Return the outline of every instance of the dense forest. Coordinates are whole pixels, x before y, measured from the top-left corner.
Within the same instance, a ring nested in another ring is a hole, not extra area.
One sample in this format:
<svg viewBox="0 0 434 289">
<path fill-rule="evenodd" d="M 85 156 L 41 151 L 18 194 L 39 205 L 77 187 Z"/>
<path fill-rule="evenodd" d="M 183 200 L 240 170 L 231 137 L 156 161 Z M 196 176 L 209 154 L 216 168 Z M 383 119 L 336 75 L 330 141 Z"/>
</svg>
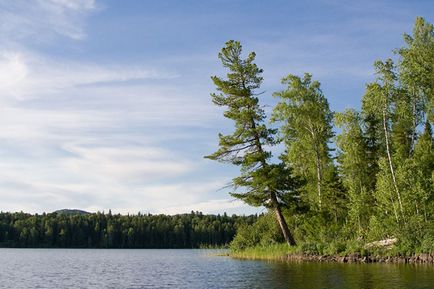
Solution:
<svg viewBox="0 0 434 289">
<path fill-rule="evenodd" d="M 23 213 L 0 213 L 0 247 L 63 248 L 191 248 L 223 246 L 229 243 L 233 238 L 238 226 L 254 223 L 257 218 L 256 214 L 251 216 L 205 215 L 199 212 L 169 216 L 165 215 L 154 215 L 148 214 L 126 215 L 107 213 L 88 213 L 69 211 L 60 211 L 56 213 L 34 215 Z"/>
<path fill-rule="evenodd" d="M 358 251 L 366 249 L 366 244 L 373 241 L 387 239 L 397 240 L 395 246 L 400 253 L 406 254 L 418 251 L 434 252 L 434 163 L 432 125 L 434 120 L 434 26 L 418 16 L 411 35 L 405 33 L 403 46 L 394 50 L 391 58 L 374 62 L 375 79 L 367 85 L 361 100 L 361 110 L 349 109 L 342 112 L 332 112 L 319 82 L 309 73 L 299 76 L 290 74 L 282 79 L 283 90 L 273 93 L 276 103 L 270 113 L 260 101 L 264 94 L 260 88 L 263 80 L 262 71 L 255 63 L 255 52 L 243 59 L 241 43 L 229 40 L 218 56 L 228 73 L 225 77 L 212 76 L 217 91 L 211 95 L 213 103 L 225 109 L 224 116 L 234 122 L 234 133 L 226 135 L 219 134 L 219 149 L 206 158 L 240 166 L 240 175 L 234 178 L 232 195 L 251 205 L 268 207 L 271 218 L 264 215 L 256 224 L 241 227 L 232 245 L 234 250 L 284 241 L 291 247 L 299 246 L 301 250 L 321 254 L 334 254 L 346 251 Z"/>
</svg>

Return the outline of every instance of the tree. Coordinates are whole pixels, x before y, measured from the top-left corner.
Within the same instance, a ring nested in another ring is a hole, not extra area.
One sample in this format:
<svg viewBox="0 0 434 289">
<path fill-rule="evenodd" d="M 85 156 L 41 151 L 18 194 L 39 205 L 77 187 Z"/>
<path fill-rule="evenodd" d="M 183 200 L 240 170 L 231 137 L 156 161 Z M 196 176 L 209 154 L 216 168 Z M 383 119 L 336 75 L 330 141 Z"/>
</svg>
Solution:
<svg viewBox="0 0 434 289">
<path fill-rule="evenodd" d="M 403 217 L 403 207 L 401 195 L 396 178 L 395 165 L 393 158 L 393 154 L 390 137 L 391 133 L 391 126 L 394 114 L 394 101 L 396 100 L 398 91 L 397 90 L 395 84 L 397 78 L 394 72 L 394 65 L 392 59 L 388 59 L 384 62 L 380 61 L 376 61 L 374 65 L 376 70 L 377 77 L 376 82 L 368 84 L 362 102 L 362 112 L 380 121 L 381 121 L 383 130 L 383 139 L 387 157 L 388 171 L 389 169 L 390 177 L 385 171 L 386 164 L 380 160 L 380 172 L 382 169 L 383 175 L 379 176 L 382 182 L 383 193 L 388 195 L 391 188 L 395 193 L 402 219 Z M 398 213 L 395 204 L 394 197 L 390 194 L 390 199 L 397 222 L 399 221 Z M 392 186 L 389 186 L 389 180 L 391 180 Z"/>
<path fill-rule="evenodd" d="M 260 106 L 258 96 L 255 92 L 260 86 L 263 80 L 261 76 L 262 70 L 254 63 L 255 53 L 250 53 L 246 59 L 241 59 L 242 47 L 239 41 L 228 41 L 218 56 L 224 67 L 228 69 L 227 80 L 213 75 L 212 79 L 218 92 L 211 94 L 213 103 L 226 109 L 223 116 L 234 121 L 235 129 L 233 133 L 228 135 L 219 134 L 219 149 L 214 153 L 205 157 L 214 160 L 240 166 L 241 175 L 233 179 L 232 183 L 234 190 L 231 195 L 242 200 L 250 205 L 267 207 L 273 210 L 286 242 L 290 245 L 296 244 L 282 213 L 283 195 L 294 192 L 287 168 L 281 164 L 273 164 L 269 161 L 273 154 L 265 148 L 275 144 L 274 136 L 277 130 L 267 128 L 265 124 L 266 114 Z M 245 190 L 240 192 L 240 187 Z"/>
<path fill-rule="evenodd" d="M 407 46 L 396 50 L 400 57 L 398 64 L 399 74 L 399 79 L 401 84 L 406 91 L 408 98 L 410 125 L 410 132 L 411 142 L 410 146 L 411 152 L 413 152 L 416 140 L 417 128 L 420 124 L 423 124 L 425 116 L 428 115 L 428 119 L 432 118 L 434 90 L 434 29 L 432 24 L 428 23 L 421 17 L 417 17 L 413 30 L 413 35 L 404 34 L 404 40 Z"/>
<path fill-rule="evenodd" d="M 318 81 L 312 81 L 312 76 L 306 73 L 303 78 L 293 75 L 289 75 L 282 80 L 282 84 L 286 84 L 288 88 L 273 95 L 281 100 L 276 106 L 273 111 L 272 121 L 282 121 L 281 134 L 286 146 L 286 153 L 284 158 L 294 170 L 294 173 L 306 180 L 307 192 L 316 192 L 316 196 L 313 194 L 309 194 L 310 204 L 322 211 L 324 192 L 331 183 L 334 176 L 334 170 L 329 148 L 328 144 L 333 136 L 332 125 L 333 115 L 329 108 L 328 102 L 322 92 Z"/>
<path fill-rule="evenodd" d="M 352 109 L 349 109 L 344 112 L 335 114 L 335 124 L 343 130 L 336 138 L 336 142 L 339 149 L 337 159 L 338 159 L 340 175 L 343 179 L 343 183 L 349 195 L 349 215 L 351 223 L 357 224 L 359 231 L 365 228 L 368 223 L 371 209 L 374 204 L 372 197 L 372 192 L 374 188 L 370 179 L 370 166 L 369 157 L 366 153 L 368 149 L 368 145 L 362 129 L 363 125 L 362 119 L 359 113 Z"/>
<path fill-rule="evenodd" d="M 71 214 L 67 215 L 54 213 L 53 214 L 33 215 L 18 213 L 0 213 L 0 247 L 47 247 L 122 248 L 196 248 L 202 245 L 227 245 L 235 235 L 236 228 L 242 224 L 252 224 L 258 217 L 254 215 L 225 217 L 212 215 L 194 214 L 186 214 L 170 216 L 160 215 L 111 215 L 102 213 L 77 215 Z"/>
<path fill-rule="evenodd" d="M 381 156 L 385 155 L 384 137 L 381 119 L 379 119 L 373 113 L 367 113 L 363 110 L 360 116 L 362 120 L 363 131 L 366 147 L 365 155 L 368 167 L 368 177 L 366 182 L 369 182 L 368 188 L 373 191 L 376 187 L 377 183 L 377 177 L 379 170 L 379 161 Z"/>
<path fill-rule="evenodd" d="M 428 210 L 432 215 L 434 212 L 428 209 L 434 209 L 434 207 L 430 208 L 427 207 L 429 203 L 433 204 L 434 200 L 434 152 L 433 154 L 434 145 L 431 126 L 429 121 L 427 120 L 425 124 L 424 132 L 423 132 L 415 146 L 414 154 L 412 160 L 414 163 L 414 171 L 417 171 L 418 178 L 416 182 L 418 188 L 420 188 L 421 193 L 417 195 L 416 204 L 417 208 L 424 212 L 424 218 L 426 222 L 428 218 Z"/>
</svg>

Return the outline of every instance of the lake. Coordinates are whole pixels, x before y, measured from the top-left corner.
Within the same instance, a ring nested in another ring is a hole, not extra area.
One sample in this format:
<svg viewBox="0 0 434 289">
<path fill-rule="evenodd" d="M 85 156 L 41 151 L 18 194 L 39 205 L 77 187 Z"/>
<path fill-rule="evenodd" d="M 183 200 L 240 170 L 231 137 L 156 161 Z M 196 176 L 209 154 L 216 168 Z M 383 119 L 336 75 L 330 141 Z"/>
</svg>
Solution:
<svg viewBox="0 0 434 289">
<path fill-rule="evenodd" d="M 131 289 L 148 288 L 257 288 L 365 288 L 434 288 L 434 267 L 429 265 L 366 264 L 294 263 L 237 260 L 227 257 L 215 256 L 218 251 L 210 250 L 130 250 L 78 249 L 0 249 L 0 288 L 53 288 L 57 289 L 66 288 L 127 288 Z"/>
</svg>

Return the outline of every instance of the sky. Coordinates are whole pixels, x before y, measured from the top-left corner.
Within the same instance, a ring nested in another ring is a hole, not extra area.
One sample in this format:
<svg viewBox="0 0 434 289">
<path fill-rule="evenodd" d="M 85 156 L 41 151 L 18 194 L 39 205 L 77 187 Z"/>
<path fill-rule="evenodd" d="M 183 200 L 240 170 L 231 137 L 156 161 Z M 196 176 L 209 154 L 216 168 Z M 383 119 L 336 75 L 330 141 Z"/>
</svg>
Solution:
<svg viewBox="0 0 434 289">
<path fill-rule="evenodd" d="M 373 80 L 372 62 L 393 56 L 392 50 L 403 45 L 402 33 L 410 33 L 416 17 L 421 16 L 434 23 L 434 6 L 431 0 L 407 1 L 370 0 L 366 1 L 314 0 L 297 1 L 211 0 L 114 1 L 92 0 L 0 0 L 0 211 L 50 212 L 64 208 L 76 208 L 94 212 L 111 210 L 115 213 L 159 213 L 172 214 L 199 211 L 206 213 L 248 214 L 261 212 L 264 208 L 252 208 L 231 197 L 226 186 L 239 169 L 202 158 L 218 149 L 218 132 L 231 133 L 233 123 L 223 118 L 222 109 L 212 105 L 210 94 L 215 90 L 209 76 L 226 74 L 216 56 L 226 41 L 233 39 L 241 41 L 245 53 L 256 51 L 258 66 L 264 69 L 261 102 L 268 110 L 275 102 L 271 93 L 284 89 L 279 80 L 288 74 L 311 73 L 320 83 L 333 111 L 339 111 L 351 107 L 358 108 L 366 83 Z"/>
</svg>

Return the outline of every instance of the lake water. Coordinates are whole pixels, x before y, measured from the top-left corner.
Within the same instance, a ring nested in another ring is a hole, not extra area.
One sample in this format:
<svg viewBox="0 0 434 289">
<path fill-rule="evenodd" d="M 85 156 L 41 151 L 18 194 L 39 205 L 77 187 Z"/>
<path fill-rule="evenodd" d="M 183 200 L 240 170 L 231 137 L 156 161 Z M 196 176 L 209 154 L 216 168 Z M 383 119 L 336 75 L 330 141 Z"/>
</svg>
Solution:
<svg viewBox="0 0 434 289">
<path fill-rule="evenodd" d="M 209 250 L 142 250 L 44 249 L 0 249 L 0 288 L 53 288 L 57 289 L 68 288 L 123 288 L 137 289 L 142 288 L 250 288 L 353 288 L 434 288 L 434 266 L 424 265 L 352 264 L 293 263 L 237 260 L 215 255 L 217 251 Z"/>
</svg>

